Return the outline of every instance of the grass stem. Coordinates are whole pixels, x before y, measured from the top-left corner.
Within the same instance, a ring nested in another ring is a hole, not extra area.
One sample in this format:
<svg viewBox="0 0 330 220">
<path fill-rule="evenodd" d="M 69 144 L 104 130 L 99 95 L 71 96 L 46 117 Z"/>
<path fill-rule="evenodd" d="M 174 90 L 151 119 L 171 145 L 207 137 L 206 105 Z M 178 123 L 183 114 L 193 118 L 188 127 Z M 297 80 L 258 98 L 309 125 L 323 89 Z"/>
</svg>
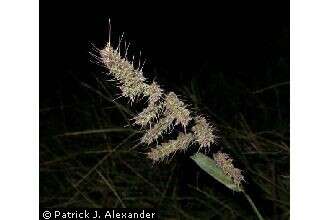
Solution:
<svg viewBox="0 0 330 220">
<path fill-rule="evenodd" d="M 264 220 L 257 208 L 250 196 L 244 191 L 243 192 L 243 193 L 250 204 L 254 211 L 258 217 L 259 220 Z"/>
</svg>

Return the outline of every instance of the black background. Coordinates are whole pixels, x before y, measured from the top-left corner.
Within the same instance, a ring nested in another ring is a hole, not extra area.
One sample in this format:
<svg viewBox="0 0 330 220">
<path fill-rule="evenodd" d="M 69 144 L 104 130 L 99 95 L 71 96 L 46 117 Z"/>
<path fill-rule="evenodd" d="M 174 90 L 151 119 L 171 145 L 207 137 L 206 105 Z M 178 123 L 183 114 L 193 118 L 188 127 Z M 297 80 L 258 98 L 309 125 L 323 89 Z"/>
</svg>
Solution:
<svg viewBox="0 0 330 220">
<path fill-rule="evenodd" d="M 59 87 L 72 87 L 66 84 L 66 78 L 70 73 L 81 79 L 100 73 L 92 62 L 89 53 L 92 43 L 100 48 L 104 46 L 108 36 L 108 18 L 111 18 L 112 28 L 112 39 L 117 42 L 121 33 L 126 33 L 125 39 L 132 44 L 131 54 L 138 55 L 142 50 L 142 58 L 147 60 L 145 72 L 147 76 L 165 79 L 166 83 L 178 83 L 178 87 L 195 77 L 217 71 L 222 72 L 230 80 L 240 80 L 252 88 L 266 87 L 270 73 L 278 83 L 287 79 L 289 74 L 276 76 L 274 72 L 280 62 L 288 63 L 289 51 L 289 1 L 268 1 L 263 3 L 231 1 L 231 5 L 225 1 L 212 4 L 206 2 L 192 3 L 165 2 L 151 3 L 137 3 L 117 1 L 67 1 L 63 2 L 55 1 L 42 1 L 40 5 L 40 92 L 41 102 L 53 95 Z"/>
</svg>

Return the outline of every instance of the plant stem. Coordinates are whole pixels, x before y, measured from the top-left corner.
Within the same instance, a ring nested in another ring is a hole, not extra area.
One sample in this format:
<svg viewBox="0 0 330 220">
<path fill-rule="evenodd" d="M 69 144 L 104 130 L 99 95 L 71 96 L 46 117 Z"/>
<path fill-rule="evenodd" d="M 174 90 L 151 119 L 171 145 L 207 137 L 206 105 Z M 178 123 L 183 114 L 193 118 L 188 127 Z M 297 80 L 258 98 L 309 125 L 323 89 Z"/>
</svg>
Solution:
<svg viewBox="0 0 330 220">
<path fill-rule="evenodd" d="M 252 207 L 254 211 L 258 217 L 259 220 L 264 220 L 260 213 L 259 212 L 257 208 L 249 195 L 244 191 L 242 191 L 248 201 Z"/>
</svg>

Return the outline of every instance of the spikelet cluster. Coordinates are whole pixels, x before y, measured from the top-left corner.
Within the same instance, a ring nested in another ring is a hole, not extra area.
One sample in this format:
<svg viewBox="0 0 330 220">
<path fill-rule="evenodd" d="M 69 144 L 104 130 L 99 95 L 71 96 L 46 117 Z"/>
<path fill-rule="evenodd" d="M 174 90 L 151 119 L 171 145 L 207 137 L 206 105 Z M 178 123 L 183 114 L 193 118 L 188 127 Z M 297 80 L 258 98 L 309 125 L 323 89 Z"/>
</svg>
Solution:
<svg viewBox="0 0 330 220">
<path fill-rule="evenodd" d="M 233 160 L 228 154 L 219 152 L 215 154 L 214 153 L 213 157 L 216 163 L 219 167 L 221 167 L 225 174 L 225 175 L 229 176 L 238 187 L 240 186 L 242 181 L 244 181 L 244 178 L 240 169 L 234 167 L 233 162 Z"/>
<path fill-rule="evenodd" d="M 136 102 L 141 98 L 148 97 L 148 105 L 138 114 L 133 119 L 135 124 L 145 129 L 144 134 L 141 139 L 141 142 L 149 145 L 156 142 L 157 146 L 151 149 L 147 156 L 154 161 L 160 161 L 180 150 L 185 150 L 191 145 L 195 143 L 199 144 L 200 148 L 204 148 L 209 147 L 215 141 L 215 137 L 213 127 L 209 125 L 205 118 L 200 116 L 193 117 L 186 104 L 180 100 L 174 92 L 164 93 L 163 89 L 155 82 L 148 84 L 146 79 L 143 75 L 142 67 L 135 67 L 133 62 L 130 62 L 127 58 L 127 52 L 123 56 L 120 51 L 120 44 L 115 50 L 109 41 L 105 48 L 100 50 L 101 60 L 117 83 L 123 97 L 127 97 L 132 103 Z M 166 142 L 158 144 L 159 139 L 165 134 L 170 134 L 175 126 L 182 128 L 184 132 L 180 132 L 176 139 Z M 192 124 L 192 131 L 187 131 L 188 124 Z"/>
<path fill-rule="evenodd" d="M 165 159 L 168 155 L 172 154 L 180 150 L 186 150 L 190 145 L 193 142 L 194 138 L 192 134 L 192 133 L 185 134 L 180 132 L 177 138 L 178 139 L 168 141 L 168 142 L 162 144 L 156 148 L 154 148 L 148 153 L 148 157 L 153 160 L 156 161 Z"/>
<path fill-rule="evenodd" d="M 154 105 L 159 101 L 163 94 L 163 90 L 160 87 L 156 82 L 153 82 L 152 84 L 146 87 L 146 94 L 149 98 L 148 97 L 149 105 Z"/>
<path fill-rule="evenodd" d="M 141 142 L 149 145 L 155 141 L 165 133 L 170 131 L 171 127 L 172 124 L 175 119 L 172 115 L 168 115 L 158 120 L 158 122 L 153 125 L 149 130 L 147 130 L 141 139 Z"/>
<path fill-rule="evenodd" d="M 122 96 L 127 97 L 133 102 L 138 97 L 147 95 L 148 86 L 145 82 L 145 79 L 143 75 L 142 69 L 136 68 L 135 69 L 134 64 L 121 56 L 119 48 L 115 49 L 108 43 L 106 47 L 102 50 L 100 52 L 102 60 L 114 78 L 118 81 L 119 87 L 122 92 Z"/>
<path fill-rule="evenodd" d="M 212 126 L 207 122 L 205 118 L 201 116 L 197 116 L 196 118 L 195 116 L 195 124 L 192 128 L 196 141 L 200 146 L 200 148 L 209 148 L 212 143 L 214 143 L 216 138 L 213 131 L 214 130 Z"/>
<path fill-rule="evenodd" d="M 158 104 L 160 105 L 150 104 L 141 112 L 136 116 L 134 118 L 134 124 L 144 127 L 148 125 L 148 124 L 151 125 L 151 124 L 154 120 L 158 118 L 163 108 L 163 104 L 162 103 Z"/>
</svg>

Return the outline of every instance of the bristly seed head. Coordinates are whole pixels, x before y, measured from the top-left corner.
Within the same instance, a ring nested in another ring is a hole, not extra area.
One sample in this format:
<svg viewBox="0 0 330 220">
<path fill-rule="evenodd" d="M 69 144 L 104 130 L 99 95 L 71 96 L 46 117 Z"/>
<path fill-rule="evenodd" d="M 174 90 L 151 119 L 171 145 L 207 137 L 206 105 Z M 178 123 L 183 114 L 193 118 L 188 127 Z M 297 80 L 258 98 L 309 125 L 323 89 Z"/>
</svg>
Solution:
<svg viewBox="0 0 330 220">
<path fill-rule="evenodd" d="M 119 87 L 122 91 L 122 96 L 128 97 L 133 103 L 137 97 L 142 96 L 147 96 L 146 91 L 148 84 L 145 83 L 145 79 L 141 70 L 135 69 L 133 64 L 129 62 L 126 58 L 121 57 L 121 55 L 118 50 L 114 50 L 109 42 L 106 47 L 102 50 L 100 52 L 102 60 L 110 72 L 110 73 L 119 83 Z"/>
<path fill-rule="evenodd" d="M 239 187 L 241 186 L 241 182 L 244 181 L 244 178 L 240 169 L 234 167 L 233 163 L 233 159 L 231 159 L 229 155 L 225 153 L 217 152 L 219 153 L 214 154 L 213 156 L 216 163 L 220 168 L 224 171 L 225 175 L 229 176 L 233 181 L 235 185 Z"/>
<path fill-rule="evenodd" d="M 211 144 L 215 142 L 216 135 L 215 137 L 214 132 L 212 126 L 207 122 L 205 118 L 201 116 L 198 116 L 194 118 L 195 124 L 192 128 L 196 142 L 200 145 L 200 149 L 205 148 L 209 148 Z"/>
<path fill-rule="evenodd" d="M 181 101 L 179 99 L 174 92 L 170 92 L 165 98 L 165 108 L 166 106 L 165 114 L 168 115 L 173 115 L 173 116 L 175 119 L 175 125 L 181 124 L 185 129 L 191 119 L 189 110 L 187 109 L 185 104 Z"/>
<path fill-rule="evenodd" d="M 160 103 L 157 105 L 153 103 L 149 103 L 149 105 L 141 112 L 136 116 L 134 118 L 134 124 L 139 125 L 142 127 L 144 127 L 149 124 L 150 125 L 155 120 L 157 120 L 162 111 L 163 107 L 163 103 Z"/>
<path fill-rule="evenodd" d="M 152 149 L 148 154 L 148 157 L 154 161 L 164 160 L 165 158 L 179 150 L 185 150 L 189 147 L 193 140 L 193 136 L 192 133 L 186 133 L 188 134 L 180 133 L 179 134 L 176 140 L 171 140 L 168 142 L 164 143 L 157 147 Z"/>
<path fill-rule="evenodd" d="M 153 127 L 146 131 L 144 135 L 141 139 L 141 142 L 149 145 L 156 140 L 170 129 L 172 124 L 175 119 L 172 115 L 169 115 L 165 117 L 159 119 L 157 123 L 155 123 Z"/>
<path fill-rule="evenodd" d="M 163 90 L 160 87 L 156 82 L 151 83 L 153 84 L 148 85 L 148 87 L 146 89 L 146 95 L 149 96 L 149 105 L 153 105 L 154 104 L 158 101 L 159 101 L 163 94 Z"/>
<path fill-rule="evenodd" d="M 150 144 L 159 138 L 162 134 L 166 133 L 173 124 L 176 125 L 181 124 L 183 127 L 185 129 L 191 119 L 189 110 L 188 110 L 183 102 L 179 100 L 175 93 L 171 92 L 167 95 L 166 96 L 163 104 L 165 109 L 163 113 L 163 117 L 159 119 L 160 120 L 156 123 L 155 123 L 153 127 L 146 131 L 145 135 L 142 137 L 141 141 L 144 143 Z"/>
</svg>

